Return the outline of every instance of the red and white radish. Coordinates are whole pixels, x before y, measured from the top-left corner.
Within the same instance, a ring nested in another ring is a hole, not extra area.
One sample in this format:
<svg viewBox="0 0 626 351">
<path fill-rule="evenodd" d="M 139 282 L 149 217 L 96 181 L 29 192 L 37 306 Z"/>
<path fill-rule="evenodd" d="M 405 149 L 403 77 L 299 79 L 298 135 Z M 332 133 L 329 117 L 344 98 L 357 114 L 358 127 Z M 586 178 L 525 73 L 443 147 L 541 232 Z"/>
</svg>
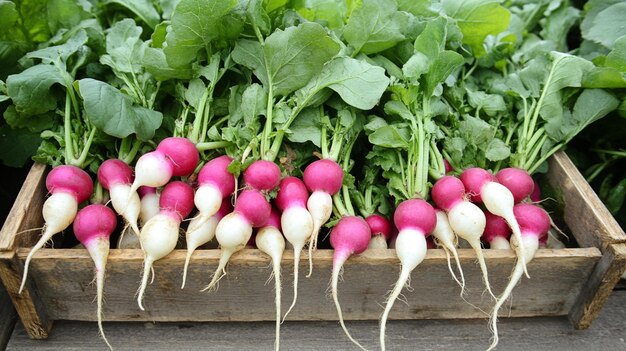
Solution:
<svg viewBox="0 0 626 351">
<path fill-rule="evenodd" d="M 511 249 L 509 241 L 511 235 L 511 231 L 508 225 L 505 220 L 501 217 L 495 215 L 488 212 L 485 212 L 486 223 L 483 235 L 482 236 L 483 240 L 489 243 L 491 249 Z"/>
<path fill-rule="evenodd" d="M 392 228 L 391 224 L 387 218 L 381 215 L 377 214 L 373 214 L 364 219 L 370 228 L 372 237 L 368 246 L 369 249 L 388 249 L 388 241 L 391 235 Z"/>
<path fill-rule="evenodd" d="M 296 304 L 298 293 L 298 276 L 300 256 L 306 242 L 311 236 L 314 224 L 312 216 L 306 208 L 306 201 L 310 196 L 304 183 L 298 178 L 291 176 L 282 179 L 279 184 L 279 189 L 276 197 L 274 201 L 277 207 L 282 211 L 281 218 L 281 225 L 283 233 L 288 242 L 293 246 L 294 254 L 294 290 L 292 303 L 283 317 L 284 320 Z"/>
<path fill-rule="evenodd" d="M 279 184 L 281 177 L 281 173 L 279 167 L 273 162 L 265 160 L 258 160 L 249 165 L 243 173 L 243 179 L 245 183 L 254 189 L 262 191 L 268 191 L 274 189 Z"/>
<path fill-rule="evenodd" d="M 203 221 L 214 215 L 221 208 L 223 199 L 231 196 L 235 190 L 235 177 L 228 171 L 228 167 L 233 160 L 228 156 L 224 155 L 213 159 L 207 162 L 201 169 L 198 174 L 197 180 L 199 185 L 194 197 L 194 202 L 199 212 L 198 216 L 191 221 L 190 228 L 193 228 L 199 221 Z"/>
<path fill-rule="evenodd" d="M 426 237 L 429 236 L 436 225 L 437 219 L 436 213 L 433 207 L 425 201 L 420 199 L 410 199 L 399 204 L 394 213 L 394 223 L 399 232 L 396 238 L 395 243 L 396 254 L 401 264 L 401 269 L 399 277 L 394 287 L 387 300 L 380 324 L 380 338 L 381 350 L 385 351 L 385 332 L 387 319 L 395 301 L 409 280 L 411 272 L 422 262 L 426 255 L 427 249 Z"/>
<path fill-rule="evenodd" d="M 135 192 L 130 192 L 131 187 L 133 180 L 133 169 L 123 161 L 118 159 L 110 159 L 103 162 L 98 169 L 97 176 L 100 183 L 103 187 L 109 191 L 112 205 L 115 211 L 123 217 L 138 237 L 139 234 L 138 219 L 141 207 L 139 195 Z M 122 230 L 122 236 L 125 233 Z"/>
<path fill-rule="evenodd" d="M 330 243 L 334 250 L 333 259 L 333 266 L 331 282 L 331 288 L 341 327 L 348 338 L 355 344 L 365 351 L 365 348 L 351 336 L 344 322 L 342 313 L 338 298 L 338 285 L 339 275 L 344 264 L 351 255 L 356 254 L 360 254 L 367 249 L 371 238 L 371 233 L 369 225 L 363 218 L 355 216 L 343 216 L 330 232 Z"/>
<path fill-rule="evenodd" d="M 524 245 L 521 250 L 525 262 L 528 263 L 533 259 L 538 248 L 540 240 L 547 235 L 551 225 L 551 220 L 547 212 L 541 208 L 531 204 L 524 203 L 516 204 L 513 210 L 520 227 L 522 240 Z M 509 281 L 503 293 L 497 299 L 490 317 L 490 326 L 493 333 L 492 343 L 487 351 L 494 349 L 497 345 L 499 340 L 497 326 L 497 318 L 499 310 L 509 297 L 513 289 L 520 280 L 524 273 L 522 263 L 522 259 L 518 257 Z M 519 251 L 519 243 L 516 237 L 511 237 L 511 246 Z"/>
<path fill-rule="evenodd" d="M 483 202 L 488 211 L 505 219 L 512 231 L 513 235 L 520 244 L 520 251 L 516 251 L 517 258 L 521 258 L 523 267 L 527 275 L 526 266 L 522 253 L 524 248 L 519 226 L 513 213 L 513 207 L 515 202 L 514 197 L 510 190 L 503 185 L 497 182 L 495 177 L 485 170 L 480 168 L 470 168 L 463 171 L 460 176 L 460 179 L 464 185 L 467 192 L 470 196 L 471 201 L 476 202 Z"/>
<path fill-rule="evenodd" d="M 159 203 L 159 195 L 156 188 L 144 186 L 142 186 L 137 190 L 140 200 L 139 222 L 142 227 L 151 218 L 158 214 L 160 210 Z M 141 244 L 139 239 L 139 235 L 120 235 L 117 244 L 117 248 L 122 249 L 141 249 Z"/>
<path fill-rule="evenodd" d="M 303 179 L 304 183 L 311 193 L 307 202 L 307 208 L 313 219 L 313 229 L 309 241 L 309 269 L 308 278 L 312 273 L 313 264 L 312 259 L 312 252 L 317 248 L 318 235 L 321 228 L 328 220 L 332 213 L 333 203 L 332 196 L 341 189 L 343 182 L 343 170 L 338 163 L 330 159 L 322 159 L 313 162 L 306 167 L 303 173 Z"/>
<path fill-rule="evenodd" d="M 214 238 L 217 225 L 222 218 L 232 211 L 232 206 L 229 198 L 223 198 L 221 206 L 217 212 L 208 218 L 203 220 L 197 220 L 198 216 L 195 217 L 190 221 L 189 226 L 185 234 L 187 250 L 186 259 L 185 259 L 181 289 L 185 287 L 188 268 L 191 258 L 195 250 L 202 245 L 209 242 Z"/>
<path fill-rule="evenodd" d="M 265 225 L 271 213 L 271 207 L 265 197 L 257 190 L 249 189 L 241 192 L 234 207 L 233 211 L 222 218 L 217 225 L 215 232 L 215 236 L 221 248 L 221 254 L 219 263 L 211 281 L 202 291 L 216 288 L 216 284 L 226 273 L 225 268 L 232 254 L 244 248 L 252 236 L 252 227 L 261 227 Z"/>
<path fill-rule="evenodd" d="M 19 290 L 20 294 L 25 285 L 28 272 L 29 264 L 36 252 L 46 244 L 52 237 L 55 234 L 62 231 L 71 225 L 77 213 L 79 204 L 89 198 L 93 191 L 93 182 L 89 175 L 83 170 L 75 166 L 69 165 L 63 165 L 53 168 L 46 178 L 46 188 L 52 195 L 43 203 L 42 213 L 45 223 L 42 235 L 36 244 L 31 249 L 25 261 L 22 281 Z"/>
<path fill-rule="evenodd" d="M 279 350 L 280 346 L 281 303 L 281 292 L 282 288 L 281 281 L 281 262 L 285 246 L 285 240 L 280 230 L 281 226 L 281 216 L 278 210 L 272 207 L 272 211 L 266 225 L 258 230 L 255 239 L 257 248 L 272 258 L 273 275 L 275 280 L 275 295 L 276 317 L 275 350 Z"/>
<path fill-rule="evenodd" d="M 497 181 L 511 191 L 515 203 L 518 203 L 530 196 L 534 191 L 535 184 L 533 179 L 524 169 L 510 167 L 502 169 L 496 173 L 496 177 Z"/>
<path fill-rule="evenodd" d="M 449 224 L 455 234 L 459 237 L 467 241 L 476 253 L 483 276 L 487 291 L 493 296 L 489 282 L 487 269 L 482 250 L 480 239 L 484 231 L 486 220 L 483 211 L 476 205 L 466 200 L 466 196 L 464 184 L 457 178 L 453 176 L 444 176 L 437 181 L 433 186 L 431 190 L 431 195 L 432 199 L 438 207 L 446 211 Z"/>
<path fill-rule="evenodd" d="M 436 214 L 437 218 L 436 225 L 432 232 L 433 241 L 434 241 L 436 245 L 442 248 L 446 254 L 448 266 L 450 272 L 453 278 L 461 287 L 461 295 L 464 295 L 465 281 L 463 271 L 461 266 L 456 248 L 457 242 L 458 240 L 451 227 L 446 213 L 442 210 L 436 209 Z M 455 260 L 460 277 L 460 281 L 457 277 L 452 268 L 450 254 L 451 252 Z"/>
<path fill-rule="evenodd" d="M 73 230 L 76 237 L 84 246 L 89 253 L 95 265 L 96 277 L 97 303 L 97 321 L 101 336 L 109 348 L 113 349 L 105 336 L 102 324 L 102 309 L 104 285 L 106 266 L 110 244 L 109 238 L 117 226 L 117 219 L 115 213 L 109 208 L 100 204 L 92 204 L 81 209 L 77 214 L 73 223 Z"/>
<path fill-rule="evenodd" d="M 193 208 L 193 190 L 190 185 L 181 181 L 174 181 L 167 184 L 161 193 L 159 202 L 160 206 L 160 212 L 149 220 L 141 229 L 140 234 L 140 239 L 144 254 L 144 266 L 142 279 L 137 299 L 140 309 L 144 311 L 143 302 L 143 298 L 147 283 L 149 274 L 154 262 L 166 256 L 174 250 L 178 241 L 181 221 L 188 216 Z"/>
</svg>

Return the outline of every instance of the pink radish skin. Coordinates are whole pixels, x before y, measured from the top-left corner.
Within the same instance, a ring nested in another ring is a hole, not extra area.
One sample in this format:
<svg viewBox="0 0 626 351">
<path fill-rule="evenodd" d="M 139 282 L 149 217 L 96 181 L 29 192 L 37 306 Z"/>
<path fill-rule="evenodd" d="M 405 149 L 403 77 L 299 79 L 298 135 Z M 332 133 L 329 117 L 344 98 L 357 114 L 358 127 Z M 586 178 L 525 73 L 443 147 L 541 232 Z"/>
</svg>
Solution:
<svg viewBox="0 0 626 351">
<path fill-rule="evenodd" d="M 97 204 L 93 204 L 85 207 L 78 212 L 73 224 L 73 230 L 76 237 L 85 247 L 89 253 L 95 265 L 96 275 L 97 299 L 97 321 L 100 333 L 110 350 L 114 350 L 105 336 L 102 324 L 102 308 L 104 284 L 106 265 L 109 252 L 109 239 L 117 225 L 117 219 L 115 213 L 109 208 L 103 205 Z"/>
<path fill-rule="evenodd" d="M 64 230 L 71 225 L 77 213 L 79 204 L 89 198 L 93 191 L 93 181 L 87 173 L 78 167 L 69 165 L 61 165 L 51 170 L 46 179 L 46 186 L 51 196 L 43 203 L 42 213 L 45 223 L 42 235 L 36 244 L 31 249 L 25 261 L 22 281 L 18 292 L 21 293 L 25 285 L 28 272 L 29 264 L 36 252 L 40 249 L 51 239 L 53 235 Z"/>
<path fill-rule="evenodd" d="M 191 258 L 195 250 L 202 245 L 209 242 L 214 238 L 217 225 L 222 218 L 232 211 L 232 207 L 229 198 L 224 198 L 221 206 L 217 212 L 208 218 L 200 220 L 201 216 L 196 216 L 190 221 L 188 229 L 185 234 L 187 250 L 186 259 L 185 259 L 181 289 L 185 287 L 188 268 Z"/>
<path fill-rule="evenodd" d="M 464 293 L 465 281 L 463 272 L 456 248 L 457 242 L 458 240 L 451 227 L 447 215 L 444 211 L 437 209 L 436 214 L 437 218 L 436 225 L 432 232 L 432 236 L 434 239 L 434 243 L 442 248 L 446 254 L 449 270 L 454 280 L 458 283 L 461 288 L 461 297 Z M 453 256 L 460 276 L 460 281 L 457 277 L 452 268 L 451 263 L 450 252 Z"/>
<path fill-rule="evenodd" d="M 501 184 L 497 183 L 495 177 L 485 170 L 480 168 L 470 168 L 463 171 L 460 178 L 464 185 L 468 194 L 470 194 L 472 201 L 479 202 L 483 202 L 488 211 L 505 219 L 512 231 L 513 235 L 520 245 L 519 250 L 515 252 L 518 258 L 521 258 L 524 271 L 528 277 L 523 254 L 524 248 L 524 243 L 521 239 L 521 234 L 519 226 L 513 213 L 514 199 L 513 195 L 510 190 Z"/>
<path fill-rule="evenodd" d="M 254 189 L 265 191 L 273 190 L 279 184 L 281 177 L 281 173 L 279 167 L 273 162 L 265 160 L 257 160 L 250 165 L 243 173 L 243 178 L 245 183 Z"/>
<path fill-rule="evenodd" d="M 486 225 L 482 236 L 483 240 L 489 243 L 491 249 L 511 249 L 509 239 L 511 235 L 511 231 L 508 225 L 505 220 L 501 217 L 495 215 L 485 211 Z"/>
<path fill-rule="evenodd" d="M 539 246 L 540 239 L 546 236 L 550 228 L 551 222 L 549 215 L 546 211 L 532 204 L 520 203 L 514 207 L 513 211 L 521 229 L 521 237 L 525 247 L 521 250 L 526 264 L 532 261 Z M 492 342 L 487 351 L 493 350 L 497 345 L 499 340 L 497 326 L 497 318 L 499 310 L 510 296 L 513 289 L 518 283 L 524 274 L 524 269 L 519 256 L 509 281 L 504 291 L 498 298 L 490 316 L 490 325 L 493 332 Z M 516 237 L 512 237 L 511 241 L 511 245 L 516 251 L 520 250 Z"/>
<path fill-rule="evenodd" d="M 160 200 L 160 212 L 149 220 L 141 229 L 140 234 L 140 239 L 144 254 L 144 267 L 141 285 L 139 289 L 137 301 L 141 310 L 144 310 L 143 303 L 143 298 L 147 283 L 149 272 L 152 268 L 154 262 L 166 256 L 174 250 L 178 241 L 180 225 L 181 221 L 188 216 L 193 208 L 193 190 L 190 185 L 180 181 L 173 181 L 166 185 L 161 193 Z"/>
<path fill-rule="evenodd" d="M 501 184 L 511 191 L 515 203 L 518 203 L 530 196 L 534 190 L 534 181 L 530 175 L 525 170 L 518 168 L 514 168 L 505 168 L 501 170 L 496 174 L 496 178 L 500 184 Z"/>
<path fill-rule="evenodd" d="M 221 248 L 221 254 L 219 264 L 210 283 L 202 291 L 217 289 L 216 283 L 226 274 L 225 268 L 231 256 L 245 247 L 252 235 L 252 227 L 263 227 L 271 214 L 271 207 L 263 195 L 257 190 L 243 190 L 239 196 L 233 211 L 222 218 L 217 225 L 215 232 L 215 236 Z"/>
<path fill-rule="evenodd" d="M 351 336 L 344 322 L 341 309 L 338 298 L 338 285 L 339 275 L 344 264 L 351 255 L 356 254 L 360 254 L 365 251 L 368 247 L 371 236 L 370 228 L 366 221 L 360 217 L 354 216 L 345 216 L 340 219 L 338 223 L 334 226 L 330 234 L 330 243 L 334 250 L 333 259 L 333 265 L 331 286 L 333 299 L 337 310 L 340 324 L 346 335 L 352 342 L 364 350 L 366 349 Z"/>
<path fill-rule="evenodd" d="M 387 319 L 395 301 L 408 281 L 410 277 L 411 272 L 422 262 L 426 255 L 427 249 L 426 237 L 430 235 L 436 225 L 437 217 L 434 209 L 430 204 L 423 200 L 419 199 L 413 199 L 404 201 L 398 205 L 394 214 L 394 223 L 399 232 L 396 238 L 395 243 L 396 253 L 401 264 L 401 269 L 399 277 L 394 287 L 387 300 L 384 312 L 381 318 L 380 329 L 380 338 L 381 350 L 385 351 L 385 332 Z"/>
<path fill-rule="evenodd" d="M 447 174 L 449 174 L 449 173 L 454 171 L 454 169 L 451 164 L 450 164 L 448 160 L 444 159 L 443 161 L 446 175 Z"/>
<path fill-rule="evenodd" d="M 173 176 L 187 176 L 193 173 L 199 162 L 199 153 L 193 143 L 189 139 L 178 137 L 170 137 L 162 140 L 159 144 L 156 149 L 166 155 L 172 165 L 172 172 Z"/>
<path fill-rule="evenodd" d="M 281 292 L 282 288 L 281 281 L 281 269 L 280 265 L 285 248 L 285 240 L 280 230 L 281 214 L 276 208 L 273 208 L 266 225 L 258 230 L 255 239 L 255 243 L 257 248 L 272 258 L 273 275 L 275 280 L 276 331 L 275 332 L 275 350 L 278 351 L 280 347 L 281 304 Z"/>
<path fill-rule="evenodd" d="M 530 200 L 533 202 L 540 202 L 541 200 L 541 190 L 539 185 L 537 181 L 533 180 L 534 184 L 534 189 L 530 196 Z"/>
<path fill-rule="evenodd" d="M 307 208 L 313 219 L 313 229 L 309 241 L 309 272 L 307 277 L 311 277 L 313 266 L 312 253 L 317 247 L 318 235 L 321 228 L 328 220 L 332 212 L 332 196 L 341 189 L 343 182 L 343 170 L 337 162 L 329 159 L 321 159 L 313 162 L 306 167 L 303 173 L 303 181 L 311 193 L 307 202 Z"/>
<path fill-rule="evenodd" d="M 372 235 L 368 248 L 373 249 L 387 249 L 388 247 L 387 241 L 391 235 L 392 226 L 388 219 L 381 215 L 377 214 L 373 214 L 368 216 L 365 220 L 370 228 Z"/>
<path fill-rule="evenodd" d="M 294 254 L 294 287 L 292 303 L 283 317 L 283 322 L 294 307 L 297 301 L 298 291 L 298 281 L 300 256 L 306 242 L 312 235 L 314 224 L 313 218 L 307 209 L 306 204 L 309 194 L 303 181 L 298 178 L 290 176 L 280 180 L 278 193 L 274 201 L 277 207 L 282 211 L 281 220 L 281 225 L 283 233 L 288 242 L 293 246 Z"/>
<path fill-rule="evenodd" d="M 222 205 L 222 199 L 229 197 L 235 192 L 235 177 L 228 171 L 228 167 L 233 159 L 225 155 L 213 159 L 207 162 L 200 171 L 197 178 L 199 186 L 195 194 L 194 201 L 200 215 L 206 219 L 214 215 L 219 210 Z"/>
<path fill-rule="evenodd" d="M 465 188 L 461 180 L 453 176 L 444 176 L 437 181 L 433 186 L 431 190 L 431 195 L 432 199 L 438 207 L 446 211 L 449 224 L 455 234 L 459 237 L 467 241 L 474 250 L 476 254 L 483 274 L 483 278 L 487 291 L 495 298 L 491 290 L 488 277 L 488 273 L 482 250 L 480 239 L 484 231 L 486 220 L 483 211 L 476 205 L 466 200 Z"/>
<path fill-rule="evenodd" d="M 111 202 L 115 211 L 123 217 L 138 237 L 139 234 L 138 220 L 141 206 L 141 202 L 139 196 L 136 192 L 129 192 L 134 178 L 132 168 L 123 161 L 118 159 L 110 159 L 103 162 L 100 166 L 97 172 L 98 180 L 103 187 L 109 191 Z M 124 230 L 119 240 L 123 240 Z"/>
</svg>

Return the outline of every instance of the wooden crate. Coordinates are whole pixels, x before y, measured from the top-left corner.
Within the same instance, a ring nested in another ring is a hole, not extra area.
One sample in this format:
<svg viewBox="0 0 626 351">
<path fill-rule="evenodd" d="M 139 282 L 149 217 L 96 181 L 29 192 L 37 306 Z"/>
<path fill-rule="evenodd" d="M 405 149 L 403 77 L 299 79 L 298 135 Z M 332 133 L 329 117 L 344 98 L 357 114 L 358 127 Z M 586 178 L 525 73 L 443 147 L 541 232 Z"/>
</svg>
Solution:
<svg viewBox="0 0 626 351">
<path fill-rule="evenodd" d="M 552 250 L 540 249 L 528 268 L 532 279 L 525 279 L 515 288 L 510 315 L 514 317 L 568 315 L 575 328 L 587 328 L 597 316 L 626 266 L 626 236 L 564 153 L 559 153 L 551 159 L 548 177 L 562 204 L 563 218 L 581 248 Z M 199 291 L 210 279 L 219 259 L 219 250 L 197 250 L 191 262 L 186 289 L 180 289 L 185 251 L 177 250 L 154 264 L 156 281 L 147 288 L 144 303 L 146 312 L 138 308 L 135 297 L 139 283 L 143 257 L 141 250 L 115 250 L 110 252 L 105 289 L 104 319 L 110 321 L 258 321 L 275 319 L 273 283 L 265 284 L 271 272 L 269 258 L 257 250 L 244 250 L 234 255 L 217 292 L 208 293 Z M 79 249 L 42 249 L 32 260 L 27 286 L 21 295 L 17 294 L 25 258 L 38 236 L 38 231 L 24 232 L 42 225 L 40 210 L 46 195 L 44 180 L 46 167 L 34 165 L 0 235 L 0 275 L 27 331 L 34 338 L 46 338 L 55 319 L 95 321 L 93 265 L 87 251 Z M 415 291 L 404 293 L 408 304 L 397 303 L 389 318 L 395 319 L 485 318 L 486 314 L 459 298 L 459 288 L 449 275 L 445 254 L 442 250 L 429 250 L 426 259 L 412 274 L 412 286 Z M 368 252 L 350 259 L 345 265 L 344 280 L 338 287 L 345 318 L 352 320 L 377 320 L 381 313 L 385 295 L 397 278 L 399 266 L 393 249 Z M 337 320 L 337 315 L 328 293 L 332 258 L 331 250 L 318 250 L 314 255 L 315 268 L 311 279 L 301 275 L 298 303 L 290 315 L 290 320 Z M 488 312 L 493 303 L 484 290 L 474 251 L 463 249 L 459 251 L 468 287 L 467 301 Z M 507 250 L 484 250 L 493 290 L 499 292 L 503 290 L 515 261 L 514 252 Z M 283 257 L 283 308 L 287 308 L 292 296 L 292 254 L 288 250 Z M 301 271 L 306 271 L 307 263 L 303 256 Z"/>
</svg>

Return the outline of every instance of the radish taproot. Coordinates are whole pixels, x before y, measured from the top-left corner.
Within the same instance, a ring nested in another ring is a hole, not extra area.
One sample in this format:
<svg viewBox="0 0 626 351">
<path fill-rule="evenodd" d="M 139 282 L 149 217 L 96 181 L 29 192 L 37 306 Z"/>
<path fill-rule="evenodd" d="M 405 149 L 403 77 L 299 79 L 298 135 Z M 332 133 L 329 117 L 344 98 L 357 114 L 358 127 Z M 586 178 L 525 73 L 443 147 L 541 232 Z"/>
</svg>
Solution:
<svg viewBox="0 0 626 351">
<path fill-rule="evenodd" d="M 339 275 L 344 264 L 351 255 L 363 253 L 368 247 L 371 237 L 371 231 L 369 226 L 363 218 L 355 216 L 343 216 L 337 223 L 330 232 L 330 244 L 334 250 L 333 257 L 333 265 L 331 283 L 332 294 L 338 314 L 340 324 L 345 334 L 351 341 L 365 351 L 363 346 L 351 336 L 344 322 L 342 313 L 338 297 L 338 285 Z"/>
<path fill-rule="evenodd" d="M 385 351 L 385 332 L 387 319 L 395 301 L 409 280 L 411 272 L 424 260 L 427 250 L 426 238 L 436 226 L 437 217 L 434 208 L 426 201 L 419 199 L 411 199 L 404 201 L 398 205 L 394 213 L 394 224 L 399 231 L 395 239 L 395 247 L 396 253 L 401 265 L 401 269 L 399 277 L 392 291 L 387 299 L 386 305 L 380 323 L 380 337 L 381 350 Z"/>
<path fill-rule="evenodd" d="M 160 210 L 159 203 L 159 195 L 156 188 L 144 186 L 142 186 L 137 190 L 140 200 L 139 222 L 142 227 L 151 218 L 158 214 Z M 141 249 L 141 243 L 139 239 L 139 235 L 120 235 L 117 242 L 117 248 L 122 249 Z"/>
<path fill-rule="evenodd" d="M 48 192 L 52 194 L 44 203 L 42 209 L 42 213 L 45 224 L 41 238 L 38 241 L 31 249 L 25 261 L 22 281 L 18 292 L 21 293 L 25 285 L 28 272 L 29 265 L 35 253 L 47 243 L 51 239 L 53 235 L 64 230 L 72 224 L 77 213 L 79 204 L 87 200 L 91 195 L 93 191 L 93 182 L 90 176 L 83 170 L 75 166 L 69 165 L 60 165 L 51 170 L 46 178 L 46 187 Z"/>
<path fill-rule="evenodd" d="M 391 224 L 387 218 L 381 215 L 377 214 L 373 214 L 364 219 L 370 228 L 371 234 L 372 236 L 368 248 L 373 249 L 388 249 L 388 241 L 391 235 L 392 228 Z"/>
<path fill-rule="evenodd" d="M 274 201 L 277 207 L 282 211 L 281 218 L 281 227 L 284 235 L 288 242 L 293 246 L 294 254 L 294 290 L 292 303 L 283 317 L 284 320 L 296 304 L 298 293 L 298 276 L 300 256 L 303 249 L 313 230 L 314 224 L 313 218 L 306 207 L 306 203 L 309 198 L 309 194 L 303 181 L 296 177 L 290 176 L 282 179 L 279 184 L 277 195 Z"/>
<path fill-rule="evenodd" d="M 103 162 L 98 169 L 97 174 L 98 180 L 103 187 L 109 191 L 112 205 L 115 211 L 124 218 L 138 237 L 139 234 L 138 220 L 141 207 L 141 203 L 138 193 L 130 191 L 133 180 L 133 169 L 123 161 L 118 159 L 108 159 Z M 124 231 L 121 232 L 123 237 Z"/>
<path fill-rule="evenodd" d="M 84 246 L 89 253 L 95 265 L 97 298 L 97 321 L 99 330 L 102 337 L 109 348 L 113 349 L 105 336 L 102 324 L 102 309 L 104 285 L 106 266 L 110 244 L 109 238 L 117 226 L 117 219 L 115 213 L 109 208 L 100 204 L 91 204 L 81 209 L 77 214 L 73 224 L 73 230 L 76 237 Z"/>
<path fill-rule="evenodd" d="M 140 235 L 140 239 L 144 254 L 144 266 L 141 284 L 139 290 L 137 300 L 140 309 L 144 311 L 143 302 L 143 298 L 147 283 L 149 274 L 154 262 L 166 256 L 174 250 L 178 241 L 181 221 L 188 216 L 193 208 L 193 190 L 190 185 L 181 181 L 174 181 L 167 184 L 162 191 L 159 199 L 160 213 L 153 217 L 141 228 Z"/>
<path fill-rule="evenodd" d="M 436 225 L 432 232 L 433 241 L 437 246 L 442 248 L 446 254 L 448 266 L 450 272 L 454 280 L 458 283 L 461 288 L 461 295 L 463 295 L 465 290 L 465 279 L 456 248 L 457 242 L 458 240 L 450 225 L 447 214 L 443 211 L 439 209 L 436 209 L 436 214 L 437 218 Z M 452 268 L 450 254 L 452 254 L 455 260 L 460 277 L 460 281 L 457 277 Z"/>
</svg>

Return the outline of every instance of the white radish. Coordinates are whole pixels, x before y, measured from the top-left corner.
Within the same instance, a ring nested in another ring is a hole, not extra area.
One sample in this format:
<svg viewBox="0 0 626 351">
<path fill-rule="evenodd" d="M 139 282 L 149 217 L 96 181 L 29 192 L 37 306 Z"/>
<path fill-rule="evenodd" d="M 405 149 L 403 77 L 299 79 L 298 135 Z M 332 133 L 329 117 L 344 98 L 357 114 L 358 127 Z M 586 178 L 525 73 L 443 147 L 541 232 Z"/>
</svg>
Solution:
<svg viewBox="0 0 626 351">
<path fill-rule="evenodd" d="M 436 225 L 432 232 L 432 236 L 436 244 L 444 249 L 447 257 L 448 267 L 453 279 L 461 286 L 461 296 L 464 294 L 465 284 L 464 276 L 456 248 L 456 244 L 457 238 L 452 229 L 448 220 L 448 217 L 444 211 L 437 209 L 436 214 L 437 218 Z M 458 279 L 451 266 L 450 259 L 450 252 L 453 256 L 460 276 L 460 280 Z"/>
<path fill-rule="evenodd" d="M 111 202 L 115 211 L 124 218 L 138 237 L 139 233 L 138 220 L 141 206 L 139 195 L 135 192 L 130 192 L 133 179 L 133 170 L 124 161 L 117 159 L 110 159 L 103 162 L 98 169 L 97 176 L 100 183 L 103 187 L 109 191 Z M 125 235 L 123 230 L 121 238 Z"/>
</svg>

